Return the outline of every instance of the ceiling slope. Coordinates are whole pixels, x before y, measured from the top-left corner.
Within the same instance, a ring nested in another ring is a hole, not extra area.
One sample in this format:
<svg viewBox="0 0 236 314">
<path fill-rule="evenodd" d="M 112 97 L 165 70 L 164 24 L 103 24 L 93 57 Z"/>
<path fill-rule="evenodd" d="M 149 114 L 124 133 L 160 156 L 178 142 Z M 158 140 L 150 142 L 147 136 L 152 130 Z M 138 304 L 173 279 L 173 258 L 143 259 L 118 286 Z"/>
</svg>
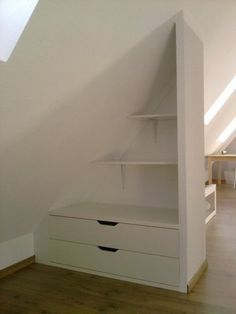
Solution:
<svg viewBox="0 0 236 314">
<path fill-rule="evenodd" d="M 117 48 L 109 57 L 107 50 L 112 50 L 120 34 L 120 30 L 99 29 L 100 41 L 90 31 L 96 32 L 96 23 L 100 24 L 99 15 L 94 17 L 93 25 L 86 25 L 86 20 L 82 22 L 69 6 L 62 4 L 56 10 L 53 4 L 42 2 L 37 7 L 35 14 L 11 59 L 1 70 L 1 85 L 0 90 L 2 103 L 1 132 L 1 161 L 0 174 L 2 179 L 0 183 L 1 214 L 0 227 L 0 241 L 5 241 L 23 234 L 32 232 L 52 207 L 92 198 L 104 193 L 114 180 L 114 171 L 97 169 L 91 162 L 101 156 L 112 152 L 121 155 L 141 130 L 143 126 L 131 123 L 127 116 L 143 108 L 147 105 L 157 78 L 157 73 L 160 73 L 159 86 L 164 86 L 170 74 L 160 70 L 173 26 L 173 21 L 167 22 L 153 29 L 141 37 L 135 33 L 135 38 Z M 115 176 L 119 186 L 118 198 L 125 198 L 120 187 L 119 179 Z M 114 186 L 110 194 L 117 193 Z M 112 33 L 116 38 L 109 38 Z"/>
</svg>

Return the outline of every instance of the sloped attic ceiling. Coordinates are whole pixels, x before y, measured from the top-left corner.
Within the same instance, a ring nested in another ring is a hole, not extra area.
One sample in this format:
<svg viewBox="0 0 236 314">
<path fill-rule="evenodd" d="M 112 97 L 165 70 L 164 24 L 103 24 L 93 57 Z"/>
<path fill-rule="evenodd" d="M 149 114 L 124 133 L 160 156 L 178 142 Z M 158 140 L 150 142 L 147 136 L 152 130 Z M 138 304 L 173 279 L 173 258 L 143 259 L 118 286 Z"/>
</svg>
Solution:
<svg viewBox="0 0 236 314">
<path fill-rule="evenodd" d="M 148 98 L 157 73 L 160 56 L 159 44 L 157 39 L 158 29 L 164 22 L 183 9 L 190 13 L 198 24 L 205 46 L 205 105 L 207 110 L 234 75 L 236 65 L 234 40 L 235 34 L 235 1 L 226 1 L 216 0 L 213 7 L 211 0 L 201 2 L 185 0 L 149 0 L 148 2 L 135 0 L 115 1 L 102 0 L 98 1 L 58 0 L 53 1 L 40 0 L 33 15 L 8 63 L 0 63 L 0 93 L 1 97 L 0 144 L 1 161 L 0 168 L 0 242 L 32 231 L 49 208 L 65 203 L 71 203 L 81 199 L 90 197 L 91 177 L 101 174 L 104 181 L 109 185 L 109 169 L 98 170 L 94 167 L 88 172 L 89 162 L 106 153 L 113 152 L 121 153 L 139 131 L 139 126 L 132 124 L 126 119 L 126 115 L 142 109 Z M 115 186 L 120 188 L 119 168 L 117 174 L 117 182 Z M 113 195 L 117 192 L 114 187 Z"/>
<path fill-rule="evenodd" d="M 114 170 L 112 179 L 109 169 L 98 169 L 91 165 L 91 161 L 107 153 L 114 152 L 119 155 L 127 148 L 140 130 L 140 125 L 130 123 L 126 116 L 143 108 L 147 103 L 173 28 L 173 21 L 168 22 L 160 28 L 158 26 L 147 33 L 147 29 L 140 34 L 133 29 L 137 26 L 131 23 L 130 30 L 134 37 L 122 31 L 119 18 L 110 21 L 109 14 L 102 16 L 114 27 L 107 30 L 107 21 L 101 22 L 102 12 L 96 11 L 92 17 L 90 13 L 95 9 L 92 4 L 84 6 L 82 12 L 78 2 L 73 2 L 73 6 L 68 6 L 66 2 L 42 1 L 38 5 L 33 18 L 28 25 L 11 58 L 7 63 L 1 65 L 1 83 L 0 90 L 2 106 L 0 139 L 1 143 L 1 163 L 0 174 L 2 179 L 0 183 L 1 214 L 0 227 L 0 242 L 34 231 L 48 210 L 56 205 L 71 203 L 89 198 L 106 188 L 115 177 L 117 182 L 110 194 L 118 193 L 122 199 L 130 197 L 122 193 L 119 180 L 116 176 L 118 170 Z M 101 176 L 104 180 L 101 187 Z"/>
</svg>

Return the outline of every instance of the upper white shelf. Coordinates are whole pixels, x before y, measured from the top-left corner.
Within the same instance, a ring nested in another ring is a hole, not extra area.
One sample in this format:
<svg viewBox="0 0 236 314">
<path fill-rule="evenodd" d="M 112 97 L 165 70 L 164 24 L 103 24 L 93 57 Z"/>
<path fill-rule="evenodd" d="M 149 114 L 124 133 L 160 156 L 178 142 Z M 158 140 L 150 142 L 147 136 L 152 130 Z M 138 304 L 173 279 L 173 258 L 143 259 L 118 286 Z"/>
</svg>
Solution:
<svg viewBox="0 0 236 314">
<path fill-rule="evenodd" d="M 177 165 L 177 161 L 167 161 L 163 160 L 159 161 L 155 160 L 118 160 L 97 160 L 94 162 L 102 164 L 119 165 Z"/>
<path fill-rule="evenodd" d="M 129 115 L 128 118 L 142 120 L 172 120 L 177 118 L 177 115 L 175 114 L 132 114 L 134 115 Z"/>
<path fill-rule="evenodd" d="M 65 207 L 52 210 L 48 211 L 50 216 L 55 216 L 71 218 L 86 219 L 109 221 L 120 223 L 134 224 L 158 227 L 175 229 L 179 229 L 178 212 L 176 208 L 171 209 L 167 208 L 160 208 L 145 206 L 126 205 L 120 204 L 97 203 L 91 202 L 85 202 Z"/>
</svg>

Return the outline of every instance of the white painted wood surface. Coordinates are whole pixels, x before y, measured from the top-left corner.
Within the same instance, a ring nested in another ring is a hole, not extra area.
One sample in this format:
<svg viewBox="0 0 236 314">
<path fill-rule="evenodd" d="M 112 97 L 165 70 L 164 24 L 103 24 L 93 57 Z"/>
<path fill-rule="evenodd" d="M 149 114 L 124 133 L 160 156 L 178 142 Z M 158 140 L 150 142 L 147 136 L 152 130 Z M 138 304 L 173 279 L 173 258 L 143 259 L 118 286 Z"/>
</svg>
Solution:
<svg viewBox="0 0 236 314">
<path fill-rule="evenodd" d="M 175 258 L 171 258 L 133 252 L 121 250 L 114 252 L 104 251 L 95 246 L 79 244 L 78 243 L 66 242 L 54 240 L 50 240 L 50 261 L 59 264 L 83 268 L 89 272 L 91 270 L 95 270 L 104 273 L 109 273 L 152 282 L 162 283 L 175 286 L 178 286 L 179 278 L 179 260 Z"/>
<path fill-rule="evenodd" d="M 195 274 L 206 258 L 205 212 L 204 187 L 204 130 L 203 126 L 204 108 L 204 83 L 203 60 L 203 43 L 185 21 L 183 12 L 179 17 L 176 25 L 177 61 L 177 95 L 178 139 L 178 153 L 179 205 L 180 233 L 180 253 L 181 291 L 185 290 L 188 282 Z"/>
<path fill-rule="evenodd" d="M 136 114 L 130 115 L 127 117 L 131 119 L 144 120 L 168 120 L 177 119 L 177 117 L 176 113 L 174 114 L 167 114 L 169 113 L 163 114 L 155 114 L 157 113 L 149 114 L 144 113 L 142 114 Z"/>
<path fill-rule="evenodd" d="M 205 186 L 205 198 L 208 203 L 209 201 L 210 207 L 210 208 L 206 210 L 206 214 L 205 223 L 207 224 L 216 214 L 216 184 L 213 184 Z M 209 197 L 210 195 L 210 199 Z"/>
<path fill-rule="evenodd" d="M 56 216 L 87 219 L 98 220 L 111 221 L 123 223 L 158 227 L 174 229 L 179 229 L 178 218 L 178 209 L 159 208 L 144 206 L 123 205 L 115 204 L 84 202 L 64 208 L 55 209 L 48 212 L 50 216 Z"/>
<path fill-rule="evenodd" d="M 171 161 L 159 160 L 161 161 L 153 160 L 152 161 L 146 160 L 98 160 L 94 162 L 101 164 L 114 165 L 147 165 L 145 166 L 152 165 L 160 166 L 171 165 L 177 165 L 177 161 Z"/>
<path fill-rule="evenodd" d="M 170 182 L 179 179 L 175 187 L 178 198 L 178 206 L 174 209 L 142 206 L 96 203 L 85 203 L 54 210 L 49 213 L 51 217 L 63 217 L 67 219 L 103 220 L 113 222 L 120 222 L 117 226 L 122 229 L 119 224 L 130 225 L 136 225 L 136 232 L 140 226 L 163 228 L 163 232 L 171 229 L 178 233 L 179 238 L 177 242 L 170 238 L 170 232 L 163 236 L 163 243 L 167 242 L 167 248 L 177 245 L 175 253 L 181 259 L 159 256 L 164 247 L 159 246 L 159 251 L 152 247 L 158 234 L 149 234 L 145 240 L 149 237 L 151 248 L 146 251 L 138 243 L 143 236 L 141 232 L 130 246 L 121 240 L 122 236 L 132 235 L 131 227 L 117 237 L 114 233 L 109 233 L 111 242 L 102 242 L 106 248 L 114 248 L 116 252 L 110 252 L 99 250 L 91 235 L 87 235 L 86 239 L 76 235 L 72 243 L 72 234 L 66 233 L 63 224 L 58 226 L 56 232 L 63 231 L 59 241 L 51 240 L 52 248 L 52 262 L 70 267 L 107 273 L 114 275 L 167 285 L 178 286 L 179 291 L 186 292 L 188 282 L 198 269 L 205 258 L 205 227 L 203 147 L 203 54 L 201 42 L 185 22 L 183 12 L 176 18 L 176 36 L 177 50 L 173 45 L 173 28 L 171 32 L 171 55 L 176 52 L 169 75 L 169 80 L 176 82 L 176 59 L 177 61 L 177 87 L 172 85 L 171 104 L 167 111 L 163 110 L 167 98 L 159 100 L 160 109 L 158 113 L 169 114 L 176 111 L 177 105 L 177 119 L 159 119 L 157 124 L 156 141 L 151 136 L 153 132 L 153 124 L 146 123 L 143 129 L 124 152 L 115 152 L 95 162 L 107 165 L 136 165 L 140 172 L 138 177 L 141 182 L 145 171 L 158 168 L 163 170 L 163 177 Z M 160 194 L 162 180 L 157 176 L 153 182 L 159 197 L 156 204 L 160 204 L 163 200 Z M 148 119 L 153 122 L 149 111 L 139 119 Z M 162 191 L 162 195 L 169 195 L 169 190 L 167 186 Z M 93 228 L 90 224 L 93 234 L 99 234 L 97 226 Z M 74 221 L 72 230 L 77 230 L 76 225 Z M 81 241 L 87 241 L 86 244 L 77 243 Z M 142 193 L 143 189 L 139 189 L 138 194 Z M 114 167 L 109 167 L 111 172 Z M 102 235 L 100 240 L 104 241 Z M 109 194 L 107 190 L 107 198 Z"/>
<path fill-rule="evenodd" d="M 93 245 L 98 245 L 133 251 L 134 251 L 171 257 L 179 257 L 179 231 L 174 229 L 159 228 L 147 226 L 118 223 L 115 225 L 107 225 L 106 222 L 99 222 L 95 220 L 79 219 L 56 216 L 50 216 L 50 230 L 49 237 L 53 239 L 76 242 Z"/>
</svg>

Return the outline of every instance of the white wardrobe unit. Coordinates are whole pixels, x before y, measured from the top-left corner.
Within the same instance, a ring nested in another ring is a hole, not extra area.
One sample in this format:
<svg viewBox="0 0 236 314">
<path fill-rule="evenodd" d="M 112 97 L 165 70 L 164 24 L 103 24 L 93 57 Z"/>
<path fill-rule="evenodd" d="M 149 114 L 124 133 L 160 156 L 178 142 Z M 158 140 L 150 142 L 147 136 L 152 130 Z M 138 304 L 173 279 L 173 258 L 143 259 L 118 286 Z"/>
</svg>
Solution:
<svg viewBox="0 0 236 314">
<path fill-rule="evenodd" d="M 167 210 L 163 209 L 122 205 L 117 206 L 112 204 L 82 203 L 68 208 L 51 211 L 50 217 L 51 261 L 62 264 L 100 272 L 106 274 L 120 276 L 124 279 L 128 278 L 148 282 L 153 285 L 158 283 L 177 287 L 179 282 L 179 245 L 178 218 L 175 210 Z"/>
<path fill-rule="evenodd" d="M 143 123 L 143 131 L 122 156 L 108 156 L 96 161 L 96 167 L 121 167 L 121 187 L 125 190 L 130 168 L 137 167 L 142 167 L 144 173 L 159 171 L 163 175 L 155 178 L 158 185 L 152 184 L 154 192 L 165 195 L 166 199 L 170 198 L 170 205 L 173 193 L 168 188 L 168 184 L 175 187 L 177 198 L 175 206 L 163 206 L 163 202 L 158 203 L 154 206 L 139 204 L 132 204 L 88 201 L 62 208 L 54 209 L 49 212 L 50 261 L 52 265 L 145 284 L 168 289 L 186 292 L 188 284 L 205 262 L 205 230 L 204 173 L 203 106 L 203 49 L 201 41 L 186 22 L 182 12 L 169 22 L 169 36 L 174 48 L 170 54 L 175 59 L 170 61 L 173 66 L 166 68 L 168 73 L 157 73 L 170 80 L 156 105 L 152 100 L 144 111 L 129 115 L 130 123 Z M 164 188 L 162 188 L 163 177 L 165 182 Z"/>
</svg>

